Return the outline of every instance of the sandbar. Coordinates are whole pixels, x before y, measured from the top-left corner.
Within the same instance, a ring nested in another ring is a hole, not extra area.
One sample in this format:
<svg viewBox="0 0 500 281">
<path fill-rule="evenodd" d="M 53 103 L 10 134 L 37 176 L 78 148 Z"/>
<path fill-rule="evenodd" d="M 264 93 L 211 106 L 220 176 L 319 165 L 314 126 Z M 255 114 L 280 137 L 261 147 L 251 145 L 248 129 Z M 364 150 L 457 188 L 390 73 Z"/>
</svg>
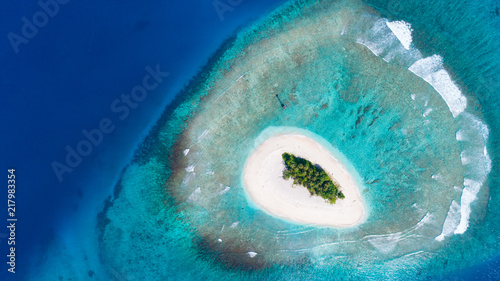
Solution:
<svg viewBox="0 0 500 281">
<path fill-rule="evenodd" d="M 243 172 L 243 184 L 247 197 L 262 210 L 270 215 L 289 221 L 302 224 L 343 228 L 358 225 L 365 220 L 366 214 L 363 200 L 355 180 L 348 172 L 344 165 L 326 148 L 311 138 L 297 133 L 282 133 L 270 137 L 257 147 L 248 158 L 245 164 Z M 345 196 L 344 200 L 339 198 L 335 204 L 331 204 L 319 196 L 311 196 L 308 190 L 300 185 L 293 185 L 293 180 L 284 180 L 283 173 L 285 166 L 281 155 L 286 152 L 291 153 L 321 166 L 324 170 L 340 187 Z"/>
</svg>

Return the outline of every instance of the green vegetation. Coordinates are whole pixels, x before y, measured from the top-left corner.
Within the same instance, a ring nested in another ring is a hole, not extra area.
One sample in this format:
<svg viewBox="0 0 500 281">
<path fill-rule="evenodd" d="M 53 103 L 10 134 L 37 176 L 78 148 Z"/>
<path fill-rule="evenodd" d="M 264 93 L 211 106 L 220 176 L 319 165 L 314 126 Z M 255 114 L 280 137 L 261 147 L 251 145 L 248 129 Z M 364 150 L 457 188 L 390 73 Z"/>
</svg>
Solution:
<svg viewBox="0 0 500 281">
<path fill-rule="evenodd" d="M 292 178 L 294 184 L 299 184 L 307 188 L 311 195 L 318 195 L 327 200 L 332 204 L 336 203 L 337 198 L 344 199 L 344 195 L 332 181 L 325 171 L 320 167 L 316 166 L 306 159 L 300 158 L 288 153 L 283 153 L 282 157 L 285 163 L 285 169 L 283 173 L 284 179 Z"/>
</svg>

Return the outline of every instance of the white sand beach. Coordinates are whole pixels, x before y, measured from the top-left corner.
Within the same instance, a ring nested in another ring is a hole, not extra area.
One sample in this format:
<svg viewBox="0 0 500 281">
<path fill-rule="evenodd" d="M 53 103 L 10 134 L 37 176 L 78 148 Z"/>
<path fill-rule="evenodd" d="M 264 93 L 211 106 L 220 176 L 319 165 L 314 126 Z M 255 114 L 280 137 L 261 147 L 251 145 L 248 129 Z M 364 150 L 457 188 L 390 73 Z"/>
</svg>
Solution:
<svg viewBox="0 0 500 281">
<path fill-rule="evenodd" d="M 290 221 L 306 224 L 335 227 L 349 227 L 354 226 L 364 221 L 366 214 L 363 201 L 355 181 L 342 164 L 334 157 L 330 151 L 312 139 L 303 135 L 292 133 L 294 134 L 278 134 L 268 139 L 255 149 L 247 160 L 244 169 L 244 186 L 247 196 L 266 213 Z M 285 167 L 282 154 L 286 152 L 291 153 L 296 156 L 304 158 L 315 164 L 319 164 L 334 181 L 340 185 L 340 190 L 345 194 L 345 199 L 338 199 L 335 204 L 330 204 L 324 199 L 318 196 L 311 196 L 309 192 L 305 187 L 298 185 L 293 186 L 293 180 L 284 180 L 282 174 Z"/>
</svg>

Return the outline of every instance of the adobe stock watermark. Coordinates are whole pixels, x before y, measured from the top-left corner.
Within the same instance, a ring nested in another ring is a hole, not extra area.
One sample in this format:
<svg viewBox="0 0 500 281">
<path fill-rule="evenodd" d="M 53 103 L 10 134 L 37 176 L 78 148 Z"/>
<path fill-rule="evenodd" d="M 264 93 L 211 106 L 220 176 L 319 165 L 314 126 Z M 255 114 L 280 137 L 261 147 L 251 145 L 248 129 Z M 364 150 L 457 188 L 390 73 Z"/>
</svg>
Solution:
<svg viewBox="0 0 500 281">
<path fill-rule="evenodd" d="M 212 3 L 213 6 L 221 22 L 223 22 L 225 18 L 224 19 L 224 14 L 227 12 L 231 12 L 244 1 L 242 0 L 214 0 Z"/>
<path fill-rule="evenodd" d="M 51 166 L 59 182 L 63 182 L 63 174 L 70 173 L 82 163 L 84 158 L 92 153 L 94 148 L 98 146 L 103 142 L 105 135 L 112 133 L 116 128 L 111 118 L 105 117 L 98 122 L 98 127 L 89 130 L 85 129 L 81 131 L 83 138 L 73 147 L 67 144 L 65 148 L 67 153 L 64 161 L 52 161 Z M 117 114 L 118 119 L 122 121 L 129 117 L 131 110 L 137 108 L 140 102 L 144 101 L 147 97 L 149 92 L 157 88 L 170 73 L 161 71 L 159 65 L 156 65 L 155 69 L 148 65 L 145 69 L 147 73 L 143 78 L 141 84 L 136 86 L 131 89 L 130 94 L 121 94 L 120 98 L 114 99 L 110 106 L 111 113 Z"/>
<path fill-rule="evenodd" d="M 22 17 L 21 20 L 23 24 L 19 34 L 12 32 L 8 32 L 7 36 L 11 45 L 16 55 L 19 51 L 19 46 L 22 44 L 28 44 L 30 39 L 34 38 L 38 33 L 40 28 L 45 27 L 48 23 L 50 18 L 55 17 L 59 12 L 61 5 L 65 5 L 71 1 L 69 0 L 39 0 L 38 4 L 41 9 L 37 11 L 32 15 L 31 20 L 26 17 Z"/>
</svg>

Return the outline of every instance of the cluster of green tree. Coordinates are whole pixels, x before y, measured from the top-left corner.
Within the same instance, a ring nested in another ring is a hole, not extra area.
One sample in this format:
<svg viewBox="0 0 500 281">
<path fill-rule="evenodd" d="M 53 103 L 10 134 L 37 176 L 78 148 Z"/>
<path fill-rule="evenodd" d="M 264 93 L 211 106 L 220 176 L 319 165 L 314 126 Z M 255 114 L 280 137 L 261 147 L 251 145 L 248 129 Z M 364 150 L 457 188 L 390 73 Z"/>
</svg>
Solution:
<svg viewBox="0 0 500 281">
<path fill-rule="evenodd" d="M 294 184 L 299 184 L 307 188 L 311 195 L 318 195 L 327 200 L 332 204 L 336 203 L 337 198 L 344 199 L 344 195 L 332 181 L 330 178 L 322 168 L 316 166 L 307 160 L 288 153 L 283 153 L 282 157 L 285 163 L 285 169 L 283 173 L 284 179 L 292 178 Z"/>
</svg>

